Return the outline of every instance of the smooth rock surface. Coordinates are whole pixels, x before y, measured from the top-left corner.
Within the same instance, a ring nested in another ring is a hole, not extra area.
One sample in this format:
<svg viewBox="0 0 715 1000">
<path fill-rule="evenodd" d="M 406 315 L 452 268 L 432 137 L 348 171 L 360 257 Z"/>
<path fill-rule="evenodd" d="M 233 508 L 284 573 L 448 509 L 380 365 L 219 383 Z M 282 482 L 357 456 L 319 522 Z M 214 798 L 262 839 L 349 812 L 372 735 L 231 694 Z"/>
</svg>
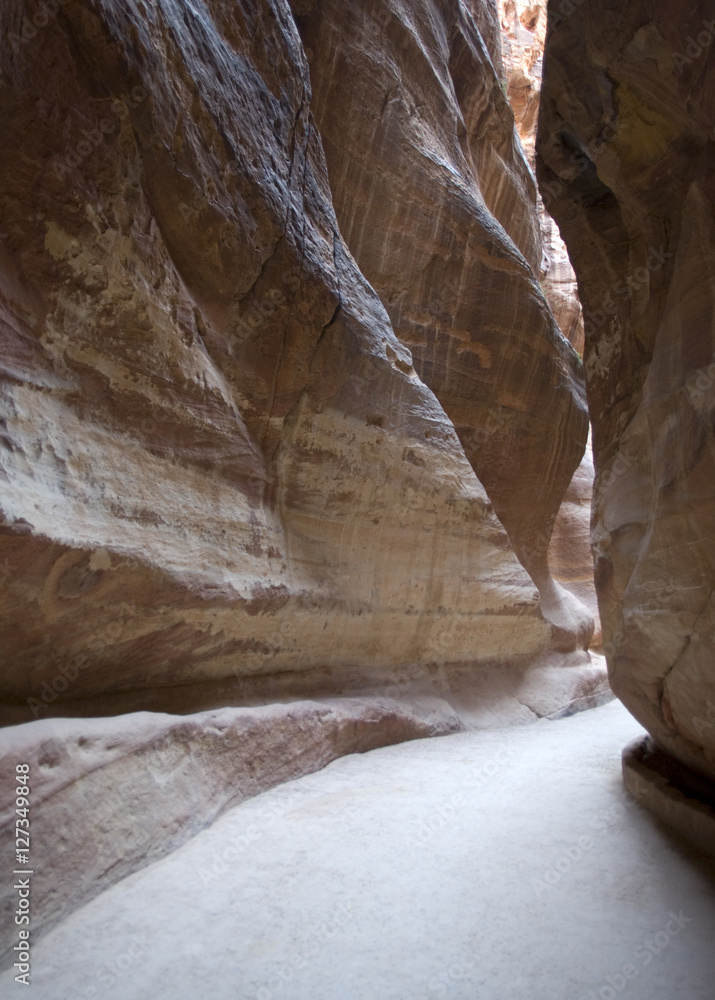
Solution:
<svg viewBox="0 0 715 1000">
<path fill-rule="evenodd" d="M 590 648 L 602 650 L 602 636 L 597 597 L 594 584 L 593 559 L 590 541 L 590 526 L 594 471 L 592 451 L 590 437 L 584 456 L 567 490 L 555 523 L 549 553 L 550 565 L 555 578 L 577 597 L 588 609 L 594 618 L 595 626 Z"/>
<path fill-rule="evenodd" d="M 547 20 L 547 0 L 499 0 L 503 59 L 508 99 L 514 113 L 516 130 L 523 145 L 530 167 L 534 168 L 535 146 Z M 581 305 L 578 296 L 576 277 L 570 262 L 567 250 L 557 226 L 539 196 L 537 201 L 543 251 L 540 272 L 541 285 L 558 326 L 580 355 L 584 352 L 584 331 Z"/>
<path fill-rule="evenodd" d="M 380 295 L 400 340 L 410 350 L 417 374 L 436 394 L 455 427 L 468 458 L 484 486 L 518 556 L 540 589 L 542 613 L 565 633 L 572 632 L 572 649 L 588 646 L 593 626 L 589 612 L 553 582 L 548 565 L 548 543 L 561 500 L 581 459 L 587 436 L 587 416 L 579 358 L 559 331 L 539 285 L 542 251 L 534 179 L 514 130 L 514 118 L 502 88 L 499 21 L 494 0 L 455 4 L 430 0 L 358 1 L 347 6 L 337 0 L 295 0 L 293 7 L 310 66 L 313 110 L 326 152 L 329 178 L 341 231 L 360 268 Z"/>
<path fill-rule="evenodd" d="M 421 741 L 341 759 L 317 774 L 284 785 L 238 806 L 170 857 L 126 879 L 65 921 L 32 950 L 32 996 L 40 1000 L 105 996 L 114 1000 L 191 1000 L 206 993 L 220 1000 L 336 1000 L 428 1000 L 435 997 L 475 1000 L 586 1000 L 620 994 L 632 1000 L 711 1000 L 715 969 L 715 869 L 667 835 L 626 793 L 620 780 L 620 747 L 643 730 L 620 704 L 556 722 Z M 0 988 L 15 988 L 9 970 L 0 979 Z"/>
<path fill-rule="evenodd" d="M 41 875 L 32 883 L 33 941 L 67 914 L 115 882 L 176 849 L 233 804 L 277 784 L 318 769 L 337 757 L 408 740 L 479 728 L 529 724 L 544 716 L 554 718 L 594 707 L 612 699 L 604 663 L 585 653 L 571 655 L 571 665 L 550 666 L 550 657 L 526 670 L 480 670 L 476 676 L 457 668 L 429 672 L 416 665 L 408 672 L 386 671 L 382 684 L 353 697 L 212 710 L 183 717 L 138 710 L 115 718 L 48 719 L 0 731 L 0 863 L 7 872 L 13 869 L 14 831 L 14 787 L 9 779 L 17 762 L 30 766 L 32 863 Z M 13 923 L 11 885 L 0 888 L 0 930 L 3 942 L 9 942 Z M 231 693 L 211 690 L 218 703 L 231 700 Z M 135 693 L 137 708 L 146 703 L 146 692 Z M 77 715 L 87 715 L 87 705 L 78 705 Z M 194 690 L 188 700 L 196 704 L 200 697 Z M 9 955 L 0 949 L 0 963 Z"/>
<path fill-rule="evenodd" d="M 712 3 L 696 1 L 679 8 L 662 0 L 615 5 L 603 0 L 591 0 L 587 5 L 554 4 L 547 38 L 536 161 L 542 193 L 566 240 L 578 277 L 586 321 L 585 363 L 596 473 L 592 521 L 597 590 L 612 685 L 616 693 L 662 747 L 693 768 L 715 779 L 715 276 L 715 64 L 712 58 Z"/>
<path fill-rule="evenodd" d="M 247 701 L 268 677 L 274 693 L 304 675 L 313 695 L 347 689 L 413 664 L 522 665 L 586 646 L 589 617 L 556 591 L 551 602 L 568 611 L 547 620 L 445 411 L 417 374 L 380 301 L 358 269 L 338 231 L 319 133 L 313 121 L 308 63 L 286 0 L 173 2 L 61 4 L 40 28 L 30 23 L 23 0 L 7 0 L 0 9 L 2 226 L 0 233 L 0 636 L 4 658 L 0 694 L 6 720 L 23 721 L 63 711 L 113 713 L 137 692 L 176 692 L 183 712 L 213 684 L 213 700 L 235 680 Z M 473 254 L 482 273 L 494 276 L 493 303 L 508 292 L 499 275 L 512 274 L 518 293 L 504 323 L 522 331 L 497 367 L 510 399 L 501 398 L 524 467 L 554 470 L 541 523 L 554 515 L 582 449 L 586 416 L 572 355 L 556 334 L 527 264 L 485 207 L 476 207 L 487 230 L 464 227 L 454 237 L 451 255 Z M 468 154 L 488 159 L 489 197 L 530 256 L 536 253 L 539 227 L 501 187 L 533 191 L 527 167 L 517 158 L 509 110 L 501 94 L 495 144 L 504 145 L 509 169 L 502 170 L 491 140 Z M 492 52 L 466 62 L 500 93 L 491 59 L 498 60 L 498 25 L 488 4 L 472 11 Z M 477 193 L 459 181 L 444 207 L 468 197 L 470 220 Z M 491 440 L 491 403 L 471 427 Z M 500 481 L 504 449 L 491 444 L 493 479 Z M 524 475 L 536 509 L 544 490 Z M 433 177 L 419 198 L 434 202 Z M 478 30 L 467 20 L 469 48 Z"/>
</svg>

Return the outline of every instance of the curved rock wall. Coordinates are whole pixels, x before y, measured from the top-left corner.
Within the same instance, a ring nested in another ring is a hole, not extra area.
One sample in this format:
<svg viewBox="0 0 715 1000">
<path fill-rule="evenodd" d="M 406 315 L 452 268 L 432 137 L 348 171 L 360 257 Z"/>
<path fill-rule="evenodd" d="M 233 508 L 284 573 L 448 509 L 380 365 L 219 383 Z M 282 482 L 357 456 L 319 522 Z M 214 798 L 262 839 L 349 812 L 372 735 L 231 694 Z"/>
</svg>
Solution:
<svg viewBox="0 0 715 1000">
<path fill-rule="evenodd" d="M 551 524 L 583 445 L 586 417 L 574 355 L 558 335 L 530 268 L 540 254 L 531 177 L 513 139 L 512 120 L 492 64 L 498 58 L 499 26 L 490 3 L 454 17 L 446 4 L 432 40 L 420 6 L 373 26 L 405 50 L 384 106 L 398 148 L 400 124 L 413 116 L 433 171 L 404 178 L 412 199 L 379 218 L 379 237 L 415 258 L 388 302 L 401 337 L 342 241 L 333 208 L 304 49 L 285 0 L 138 4 L 69 0 L 36 26 L 20 0 L 8 0 L 0 9 L 2 230 L 0 234 L 0 408 L 0 633 L 5 657 L 1 693 L 5 721 L 145 708 L 187 711 L 256 699 L 339 691 L 390 681 L 398 670 L 438 671 L 444 664 L 526 666 L 551 651 L 584 646 L 588 619 L 543 618 L 534 592 L 444 410 L 416 372 L 405 343 L 429 337 L 435 356 L 417 342 L 418 367 L 443 396 L 522 558 L 538 577 Z M 416 58 L 430 85 L 418 115 L 409 70 Z M 426 301 L 436 287 L 455 290 L 457 311 Z M 357 52 L 353 6 L 343 13 L 342 34 Z M 442 254 L 432 267 L 421 243 L 433 229 Z M 424 264 L 419 296 L 398 297 Z M 488 318 L 476 331 L 469 318 L 484 300 Z M 449 355 L 450 392 L 439 374 Z"/>
<path fill-rule="evenodd" d="M 543 0 L 531 3 L 526 0 L 498 0 L 502 34 L 503 59 L 508 99 L 514 112 L 516 128 L 525 150 L 530 166 L 534 167 L 535 146 L 547 20 L 547 1 Z M 558 326 L 579 354 L 583 354 L 584 336 L 582 313 L 577 291 L 576 278 L 558 228 L 538 196 L 538 211 L 543 247 L 540 275 L 543 290 Z"/>
<path fill-rule="evenodd" d="M 410 349 L 417 374 L 433 389 L 454 424 L 468 458 L 484 486 L 520 560 L 539 587 L 543 614 L 575 635 L 575 645 L 587 645 L 594 625 L 585 609 L 551 578 L 546 555 L 553 524 L 564 494 L 584 450 L 588 424 L 578 359 L 559 331 L 538 283 L 542 247 L 532 175 L 513 129 L 513 116 L 501 85 L 501 59 L 493 60 L 491 38 L 500 28 L 493 2 L 467 5 L 429 0 L 360 1 L 349 6 L 331 1 L 294 4 L 311 71 L 313 107 L 324 144 L 337 216 L 348 246 L 385 305 L 399 340 Z"/>
<path fill-rule="evenodd" d="M 612 687 L 660 745 L 689 765 L 715 778 L 715 436 L 715 141 L 715 67 L 712 56 L 715 33 L 712 5 L 701 0 L 679 7 L 661 0 L 616 5 L 600 0 L 564 0 L 550 6 L 536 163 L 542 192 L 565 237 L 576 271 L 586 319 L 585 363 L 596 469 L 593 520 L 597 588 Z"/>
</svg>

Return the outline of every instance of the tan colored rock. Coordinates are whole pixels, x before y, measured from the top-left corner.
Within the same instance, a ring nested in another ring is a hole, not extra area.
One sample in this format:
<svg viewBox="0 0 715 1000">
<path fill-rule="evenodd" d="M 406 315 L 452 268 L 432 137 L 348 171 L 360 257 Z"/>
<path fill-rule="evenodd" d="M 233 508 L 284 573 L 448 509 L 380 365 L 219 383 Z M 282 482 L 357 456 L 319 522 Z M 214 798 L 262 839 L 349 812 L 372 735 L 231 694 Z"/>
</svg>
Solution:
<svg viewBox="0 0 715 1000">
<path fill-rule="evenodd" d="M 598 605 L 594 582 L 593 559 L 590 542 L 590 525 L 594 470 L 590 438 L 584 456 L 568 488 L 556 520 L 549 553 L 550 564 L 555 577 L 586 606 L 594 618 L 595 626 L 590 648 L 602 651 L 602 637 Z"/>
<path fill-rule="evenodd" d="M 0 243 L 0 411 L 0 626 L 3 720 L 14 722 L 68 711 L 114 713 L 132 706 L 182 711 L 280 695 L 303 684 L 303 695 L 363 688 L 411 665 L 520 666 L 583 643 L 588 621 L 549 612 L 548 622 L 444 410 L 414 371 L 408 351 L 339 236 L 319 135 L 312 118 L 308 66 L 287 3 L 173 5 L 66 4 L 40 28 L 24 33 L 25 4 L 9 0 L 0 9 L 4 133 L 0 156 L 3 226 Z M 495 324 L 450 340 L 463 397 L 472 450 L 481 449 L 505 518 L 522 555 L 537 524 L 546 534 L 583 444 L 585 417 L 572 354 L 557 336 L 528 264 L 486 208 L 476 187 L 462 177 L 450 188 L 444 211 L 466 199 L 467 209 L 448 241 L 452 272 L 485 280 L 459 295 L 465 324 L 487 292 Z M 483 194 L 529 258 L 538 255 L 538 225 L 524 206 L 532 182 L 510 133 L 511 114 L 503 100 L 484 120 L 495 137 L 482 143 L 475 133 L 463 149 L 481 170 Z M 472 53 L 476 30 L 466 21 L 451 77 L 467 93 L 472 70 L 485 70 L 488 97 L 501 91 L 488 58 Z M 499 22 L 475 7 L 495 59 Z M 413 191 L 416 215 L 435 202 L 436 188 Z M 509 488 L 520 461 L 525 485 L 518 498 Z M 485 403 L 474 409 L 474 384 L 484 384 Z M 438 169 L 443 191 L 451 176 L 448 162 Z M 550 494 L 535 481 L 548 465 Z M 476 129 L 481 112 L 472 104 L 466 119 Z M 420 255 L 420 226 L 408 235 Z M 395 220 L 380 219 L 383 236 Z"/>
<path fill-rule="evenodd" d="M 534 169 L 535 144 L 547 18 L 546 0 L 530 3 L 520 0 L 498 0 L 507 95 L 515 117 L 515 126 L 525 150 L 529 164 Z M 602 641 L 597 601 L 593 579 L 593 560 L 590 544 L 590 507 L 594 475 L 590 442 L 566 492 L 556 521 L 549 553 L 550 566 L 556 579 L 579 598 L 593 616 L 596 626 L 590 646 L 600 650 Z M 583 320 L 575 275 L 557 225 L 547 211 L 539 194 L 537 205 L 543 252 L 540 271 L 541 286 L 559 328 L 579 354 L 583 354 L 584 340 Z"/>
<path fill-rule="evenodd" d="M 564 235 L 577 272 L 586 319 L 586 369 L 596 472 L 593 525 L 597 586 L 611 681 L 616 693 L 663 748 L 697 770 L 715 778 L 715 518 L 715 362 L 715 171 L 713 153 L 715 75 L 711 5 L 700 1 L 683 10 L 661 0 L 614 6 L 597 0 L 584 7 L 575 1 L 554 6 L 545 61 L 537 164 L 542 192 Z"/>
<path fill-rule="evenodd" d="M 499 0 L 499 6 L 507 95 L 515 117 L 515 124 L 529 163 L 533 170 L 547 18 L 547 0 L 530 3 L 523 0 Z M 584 338 L 582 312 L 578 296 L 576 277 L 558 228 L 538 197 L 538 211 L 543 247 L 540 277 L 545 296 L 560 329 L 580 355 L 583 353 Z"/>
<path fill-rule="evenodd" d="M 546 33 L 547 13 L 545 0 L 530 3 L 523 0 L 498 0 L 498 5 L 502 38 L 503 61 L 506 79 L 507 95 L 515 116 L 515 125 L 530 163 L 533 162 L 541 82 L 542 63 Z"/>
<path fill-rule="evenodd" d="M 552 579 L 547 562 L 548 541 L 561 500 L 583 453 L 588 424 L 577 357 L 558 330 L 537 281 L 542 254 L 533 178 L 513 130 L 513 116 L 501 87 L 500 62 L 492 57 L 498 22 L 494 3 L 441 5 L 428 0 L 400 0 L 388 6 L 366 0 L 348 6 L 331 1 L 293 4 L 310 64 L 314 113 L 325 146 L 329 176 L 341 232 L 363 272 L 379 293 L 401 342 L 410 349 L 416 371 L 441 401 L 522 562 L 540 589 L 542 612 L 570 638 L 570 649 L 588 644 L 593 624 L 585 609 Z"/>
</svg>

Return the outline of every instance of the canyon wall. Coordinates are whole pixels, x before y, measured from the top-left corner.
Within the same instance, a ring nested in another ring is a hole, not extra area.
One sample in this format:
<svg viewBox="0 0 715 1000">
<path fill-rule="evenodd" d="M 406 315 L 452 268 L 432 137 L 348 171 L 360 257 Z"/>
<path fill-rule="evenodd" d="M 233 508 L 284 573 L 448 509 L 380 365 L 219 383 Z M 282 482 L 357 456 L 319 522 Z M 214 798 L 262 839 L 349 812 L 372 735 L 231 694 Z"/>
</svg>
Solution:
<svg viewBox="0 0 715 1000">
<path fill-rule="evenodd" d="M 326 153 L 330 183 L 341 231 L 356 261 L 384 303 L 398 338 L 410 350 L 417 375 L 434 391 L 454 425 L 469 460 L 483 484 L 519 558 L 540 588 L 542 611 L 554 622 L 575 630 L 587 645 L 594 626 L 586 609 L 552 579 L 548 563 L 548 544 L 561 500 L 584 451 L 587 433 L 586 403 L 580 399 L 580 362 L 554 321 L 537 279 L 543 253 L 533 177 L 513 128 L 513 115 L 502 89 L 499 22 L 495 5 L 403 0 L 387 3 L 365 0 L 349 5 L 301 0 L 293 4 L 310 67 L 314 112 Z"/>
<path fill-rule="evenodd" d="M 529 164 L 534 168 L 535 146 L 547 20 L 547 0 L 530 3 L 526 0 L 499 0 L 504 71 L 508 98 L 515 115 L 515 126 L 526 153 Z M 557 227 L 539 195 L 537 203 L 543 250 L 540 272 L 540 279 L 544 293 L 561 331 L 581 355 L 584 347 L 584 334 L 582 312 L 577 291 L 576 278 L 564 243 Z"/>
<path fill-rule="evenodd" d="M 550 577 L 547 555 L 554 522 L 585 445 L 587 424 L 581 363 L 555 324 L 537 277 L 543 252 L 534 185 L 501 84 L 500 28 L 495 3 L 427 2 L 313 7 L 285 2 L 58 0 L 37 16 L 18 0 L 0 7 L 0 427 L 0 723 L 0 755 L 6 775 L 20 759 L 29 767 L 38 876 L 33 883 L 33 934 L 39 934 L 88 897 L 182 843 L 233 803 L 348 752 L 473 727 L 529 722 L 590 707 L 610 698 L 603 668 L 586 651 L 594 624 L 586 608 Z M 14 788 L 0 787 L 3 865 L 11 866 Z M 561 516 L 583 521 L 584 495 L 572 486 Z M 12 923 L 10 889 L 0 900 L 0 927 Z"/>
<path fill-rule="evenodd" d="M 149 709 L 181 711 L 382 686 L 406 678 L 445 687 L 445 664 L 473 679 L 478 668 L 587 661 L 590 616 L 547 573 L 546 550 L 554 518 L 585 443 L 586 415 L 577 357 L 557 331 L 534 274 L 542 253 L 532 183 L 499 82 L 499 24 L 492 4 L 385 7 L 379 24 L 351 6 L 337 27 L 327 6 L 319 29 L 343 39 L 331 58 L 359 75 L 390 128 L 380 141 L 405 155 L 385 159 L 402 188 L 394 205 L 354 196 L 354 214 L 387 254 L 388 288 L 348 223 L 349 186 L 336 200 L 348 247 L 338 227 L 315 112 L 324 126 L 329 159 L 335 156 L 320 77 L 313 81 L 293 16 L 285 1 L 127 4 L 67 0 L 38 20 L 14 0 L 0 10 L 2 108 L 0 282 L 2 436 L 0 440 L 0 633 L 4 654 L 1 693 L 4 721 Z M 378 60 L 397 74 L 389 80 L 360 60 L 358 25 L 372 26 Z M 346 134 L 358 186 L 363 157 L 356 134 Z M 514 550 L 542 589 L 542 605 Z M 387 312 L 351 255 L 383 294 Z"/>
<path fill-rule="evenodd" d="M 715 442 L 713 437 L 715 406 L 715 67 L 712 56 L 715 33 L 712 5 L 701 1 L 678 6 L 659 0 L 615 5 L 604 0 L 561 0 L 550 5 L 537 148 L 537 168 L 542 193 L 564 236 L 577 273 L 586 322 L 585 365 L 596 471 L 593 523 L 596 580 L 611 682 L 616 693 L 665 750 L 706 775 L 715 778 Z"/>
<path fill-rule="evenodd" d="M 515 126 L 530 165 L 535 170 L 535 146 L 547 20 L 547 0 L 530 3 L 525 0 L 498 0 L 502 39 L 502 51 L 507 97 L 514 113 Z M 549 559 L 553 575 L 583 602 L 593 616 L 596 625 L 590 648 L 601 650 L 602 640 L 597 601 L 593 580 L 593 561 L 590 543 L 590 506 L 594 471 L 590 440 L 581 463 L 568 489 L 555 523 Z M 542 289 L 561 331 L 581 355 L 584 347 L 584 327 L 575 274 L 557 226 L 537 192 L 537 209 L 543 248 L 539 277 Z"/>
</svg>

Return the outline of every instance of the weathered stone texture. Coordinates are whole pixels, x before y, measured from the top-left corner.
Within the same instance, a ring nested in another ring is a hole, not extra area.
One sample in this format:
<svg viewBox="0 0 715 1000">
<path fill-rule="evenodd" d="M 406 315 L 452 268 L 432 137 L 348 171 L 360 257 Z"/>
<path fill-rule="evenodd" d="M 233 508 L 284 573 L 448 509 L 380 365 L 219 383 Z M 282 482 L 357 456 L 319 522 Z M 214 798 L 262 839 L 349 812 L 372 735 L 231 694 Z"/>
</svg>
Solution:
<svg viewBox="0 0 715 1000">
<path fill-rule="evenodd" d="M 495 5 L 403 0 L 387 3 L 362 0 L 349 6 L 330 1 L 293 4 L 310 64 L 314 111 L 325 147 L 330 182 L 340 228 L 357 262 L 383 300 L 399 339 L 410 349 L 416 371 L 441 401 L 521 560 L 539 587 L 543 614 L 587 644 L 593 624 L 584 608 L 553 581 L 547 565 L 548 542 L 559 506 L 584 449 L 588 425 L 578 358 L 557 328 L 538 282 L 542 249 L 533 178 L 513 129 L 513 116 L 501 85 L 501 60 L 492 61 L 490 38 L 498 22 Z"/>
<path fill-rule="evenodd" d="M 546 48 L 537 163 L 542 192 L 565 237 L 577 273 L 586 320 L 585 363 L 596 469 L 593 520 L 597 586 L 612 685 L 617 694 L 663 747 L 698 770 L 715 777 L 715 673 L 713 669 L 715 625 L 715 261 L 715 65 L 711 57 L 715 28 L 711 3 L 693 2 L 683 7 L 660 0 L 619 5 L 591 0 L 587 3 L 553 4 Z"/>
<path fill-rule="evenodd" d="M 538 262 L 538 229 L 533 212 L 521 211 L 534 191 L 491 60 L 498 59 L 499 24 L 489 4 L 464 13 L 433 62 L 420 49 L 423 31 L 406 8 L 378 29 L 405 46 L 405 85 L 396 80 L 385 111 L 399 146 L 414 59 L 461 95 L 462 105 L 433 88 L 426 93 L 424 140 L 439 135 L 433 172 L 409 178 L 413 209 L 408 229 L 386 214 L 379 227 L 425 262 L 422 244 L 439 202 L 452 228 L 435 229 L 455 279 L 476 280 L 442 315 L 454 379 L 446 400 L 493 499 L 480 484 L 441 405 L 416 373 L 404 343 L 425 302 L 409 295 L 395 313 L 401 339 L 342 241 L 333 209 L 320 136 L 313 120 L 308 66 L 290 9 L 284 1 L 138 4 L 68 0 L 40 27 L 27 26 L 25 4 L 10 0 L 0 10 L 1 175 L 0 303 L 2 436 L 0 440 L 0 634 L 4 655 L 1 692 L 8 720 L 71 709 L 112 712 L 111 698 L 132 690 L 151 692 L 155 707 L 190 709 L 195 684 L 236 682 L 224 698 L 248 700 L 260 678 L 313 678 L 315 691 L 336 691 L 409 664 L 525 665 L 552 650 L 582 648 L 590 624 L 579 609 L 569 618 L 539 602 L 491 508 L 497 506 L 520 553 L 535 544 L 531 568 L 543 591 L 544 538 L 583 446 L 585 415 L 573 354 L 558 336 L 527 261 Z M 425 288 L 444 287 L 449 271 L 438 258 L 421 279 Z M 441 392 L 440 359 L 419 350 L 421 369 Z M 353 6 L 343 10 L 342 34 L 358 52 Z M 457 161 L 479 170 L 479 186 L 450 168 Z M 477 329 L 470 320 L 482 300 L 489 318 Z M 558 612 L 565 601 L 556 590 L 546 595 Z"/>
<path fill-rule="evenodd" d="M 529 164 L 534 167 L 535 145 L 547 19 L 547 0 L 530 3 L 525 0 L 498 0 L 502 35 L 503 59 L 508 99 L 514 112 L 516 128 L 526 153 Z M 582 313 L 577 290 L 576 278 L 558 228 L 538 197 L 538 211 L 543 247 L 540 275 L 543 290 L 559 328 L 579 353 L 583 353 L 584 335 Z"/>
</svg>

